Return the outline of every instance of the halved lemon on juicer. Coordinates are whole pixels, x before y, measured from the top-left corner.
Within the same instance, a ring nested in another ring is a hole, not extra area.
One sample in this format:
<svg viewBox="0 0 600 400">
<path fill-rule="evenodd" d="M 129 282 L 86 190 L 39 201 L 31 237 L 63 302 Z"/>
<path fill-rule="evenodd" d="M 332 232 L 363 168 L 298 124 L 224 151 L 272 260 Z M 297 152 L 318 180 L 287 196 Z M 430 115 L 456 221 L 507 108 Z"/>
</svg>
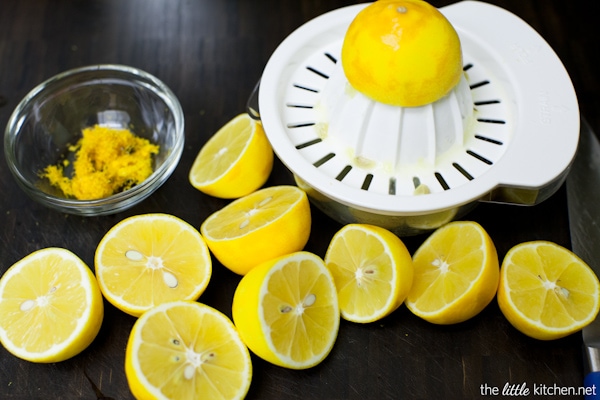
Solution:
<svg viewBox="0 0 600 400">
<path fill-rule="evenodd" d="M 457 33 L 452 25 L 438 9 L 423 0 L 377 0 L 359 12 L 350 25 L 345 36 L 342 49 L 342 63 L 347 79 L 356 90 L 379 102 L 396 106 L 413 107 L 433 103 L 448 94 L 458 83 L 463 72 L 461 44 Z"/>
</svg>

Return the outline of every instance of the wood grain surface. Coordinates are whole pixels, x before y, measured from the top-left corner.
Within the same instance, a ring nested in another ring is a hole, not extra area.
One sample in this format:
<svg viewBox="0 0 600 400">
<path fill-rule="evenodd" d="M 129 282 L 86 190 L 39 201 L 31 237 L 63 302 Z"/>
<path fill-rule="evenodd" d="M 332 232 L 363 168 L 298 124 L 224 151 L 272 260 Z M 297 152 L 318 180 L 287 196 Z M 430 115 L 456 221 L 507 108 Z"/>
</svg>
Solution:
<svg viewBox="0 0 600 400">
<path fill-rule="evenodd" d="M 208 215 L 228 203 L 196 192 L 186 180 L 189 169 L 202 144 L 227 121 L 245 109 L 246 101 L 275 47 L 296 28 L 322 13 L 358 2 L 339 0 L 4 0 L 0 1 L 0 126 L 4 127 L 17 104 L 29 90 L 51 76 L 71 68 L 98 63 L 121 63 L 142 69 L 161 79 L 176 93 L 185 111 L 186 141 L 183 157 L 173 175 L 153 196 L 128 211 L 111 216 L 87 218 L 56 213 L 28 199 L 18 187 L 3 161 L 0 165 L 0 273 L 33 250 L 53 246 L 69 248 L 93 268 L 94 250 L 105 232 L 117 222 L 130 215 L 154 212 L 171 213 L 198 227 Z M 378 323 L 363 325 L 342 322 L 338 339 L 332 352 L 322 364 L 305 371 L 285 370 L 253 357 L 254 376 L 248 399 L 441 399 L 480 398 L 482 385 L 502 388 L 506 385 L 577 387 L 582 385 L 581 334 L 548 343 L 529 339 L 510 326 L 493 301 L 477 318 L 454 326 L 436 326 L 420 320 L 403 307 Z M 123 368 L 125 344 L 134 319 L 106 303 L 106 315 L 99 336 L 87 350 L 70 360 L 54 364 L 35 364 L 19 360 L 0 347 L 0 399 L 131 399 Z M 527 0 L 490 0 L 523 18 L 545 38 L 562 60 L 576 88 L 582 114 L 596 132 L 600 131 L 598 28 L 591 1 Z M 570 247 L 564 188 L 535 208 L 482 203 L 465 218 L 480 222 L 494 239 L 501 259 L 511 246 L 523 241 L 545 239 Z M 215 262 L 212 281 L 200 300 L 231 316 L 232 295 L 240 278 Z M 341 226 L 313 209 L 313 230 L 306 249 L 323 257 L 330 238 Z M 289 173 L 278 161 L 267 185 L 293 182 Z M 412 253 L 427 236 L 421 235 L 403 239 Z M 430 3 L 440 7 L 453 2 L 438 0 Z"/>
</svg>

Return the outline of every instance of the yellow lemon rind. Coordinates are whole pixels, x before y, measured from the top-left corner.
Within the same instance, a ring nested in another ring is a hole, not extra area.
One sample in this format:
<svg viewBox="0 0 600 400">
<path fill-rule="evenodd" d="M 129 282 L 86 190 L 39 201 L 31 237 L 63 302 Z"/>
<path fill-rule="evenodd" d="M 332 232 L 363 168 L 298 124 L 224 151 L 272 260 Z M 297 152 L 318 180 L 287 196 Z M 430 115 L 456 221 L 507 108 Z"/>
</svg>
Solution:
<svg viewBox="0 0 600 400">
<path fill-rule="evenodd" d="M 346 33 L 342 47 L 342 65 L 349 82 L 355 89 L 376 101 L 394 106 L 417 107 L 432 103 L 447 95 L 458 83 L 463 73 L 461 44 L 457 32 L 443 14 L 427 2 L 418 0 L 384 1 L 379 0 L 362 9 L 351 23 Z"/>
</svg>

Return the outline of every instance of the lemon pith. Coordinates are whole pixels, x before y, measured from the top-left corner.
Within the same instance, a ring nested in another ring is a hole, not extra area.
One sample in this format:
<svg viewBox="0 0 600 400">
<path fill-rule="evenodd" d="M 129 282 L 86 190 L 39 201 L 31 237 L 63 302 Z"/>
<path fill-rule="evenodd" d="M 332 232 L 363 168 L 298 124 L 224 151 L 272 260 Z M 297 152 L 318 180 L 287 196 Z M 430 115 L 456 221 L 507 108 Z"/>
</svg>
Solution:
<svg viewBox="0 0 600 400">
<path fill-rule="evenodd" d="M 325 359 L 332 349 L 338 332 L 340 320 L 338 302 L 333 278 L 319 257 L 309 252 L 297 252 L 264 263 L 253 269 L 242 278 L 234 294 L 232 309 L 233 319 L 242 339 L 254 354 L 273 364 L 292 369 L 305 369 L 315 366 Z"/>
</svg>

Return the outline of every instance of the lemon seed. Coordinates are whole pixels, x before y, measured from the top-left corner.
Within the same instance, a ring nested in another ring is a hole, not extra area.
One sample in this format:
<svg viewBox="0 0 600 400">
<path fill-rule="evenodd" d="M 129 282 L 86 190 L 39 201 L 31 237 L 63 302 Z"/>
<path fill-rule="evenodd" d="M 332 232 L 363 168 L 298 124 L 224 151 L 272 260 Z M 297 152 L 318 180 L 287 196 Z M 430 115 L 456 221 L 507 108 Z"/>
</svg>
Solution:
<svg viewBox="0 0 600 400">
<path fill-rule="evenodd" d="M 35 301 L 30 299 L 28 300 L 27 300 L 22 303 L 21 302 L 20 309 L 22 311 L 28 311 L 32 309 L 35 305 Z"/>
<path fill-rule="evenodd" d="M 195 367 L 192 365 L 187 365 L 184 370 L 184 377 L 189 380 L 190 380 L 194 377 L 195 373 Z"/>
<path fill-rule="evenodd" d="M 125 256 L 132 261 L 139 261 L 143 259 L 143 254 L 135 250 L 128 250 L 127 252 L 126 250 Z"/>
<path fill-rule="evenodd" d="M 167 271 L 163 271 L 163 280 L 168 287 L 171 288 L 176 288 L 178 285 L 178 280 L 176 276 L 172 273 Z"/>
<path fill-rule="evenodd" d="M 314 294 L 309 294 L 305 299 L 303 303 L 305 307 L 309 307 L 315 304 L 316 300 L 316 295 Z"/>
</svg>

